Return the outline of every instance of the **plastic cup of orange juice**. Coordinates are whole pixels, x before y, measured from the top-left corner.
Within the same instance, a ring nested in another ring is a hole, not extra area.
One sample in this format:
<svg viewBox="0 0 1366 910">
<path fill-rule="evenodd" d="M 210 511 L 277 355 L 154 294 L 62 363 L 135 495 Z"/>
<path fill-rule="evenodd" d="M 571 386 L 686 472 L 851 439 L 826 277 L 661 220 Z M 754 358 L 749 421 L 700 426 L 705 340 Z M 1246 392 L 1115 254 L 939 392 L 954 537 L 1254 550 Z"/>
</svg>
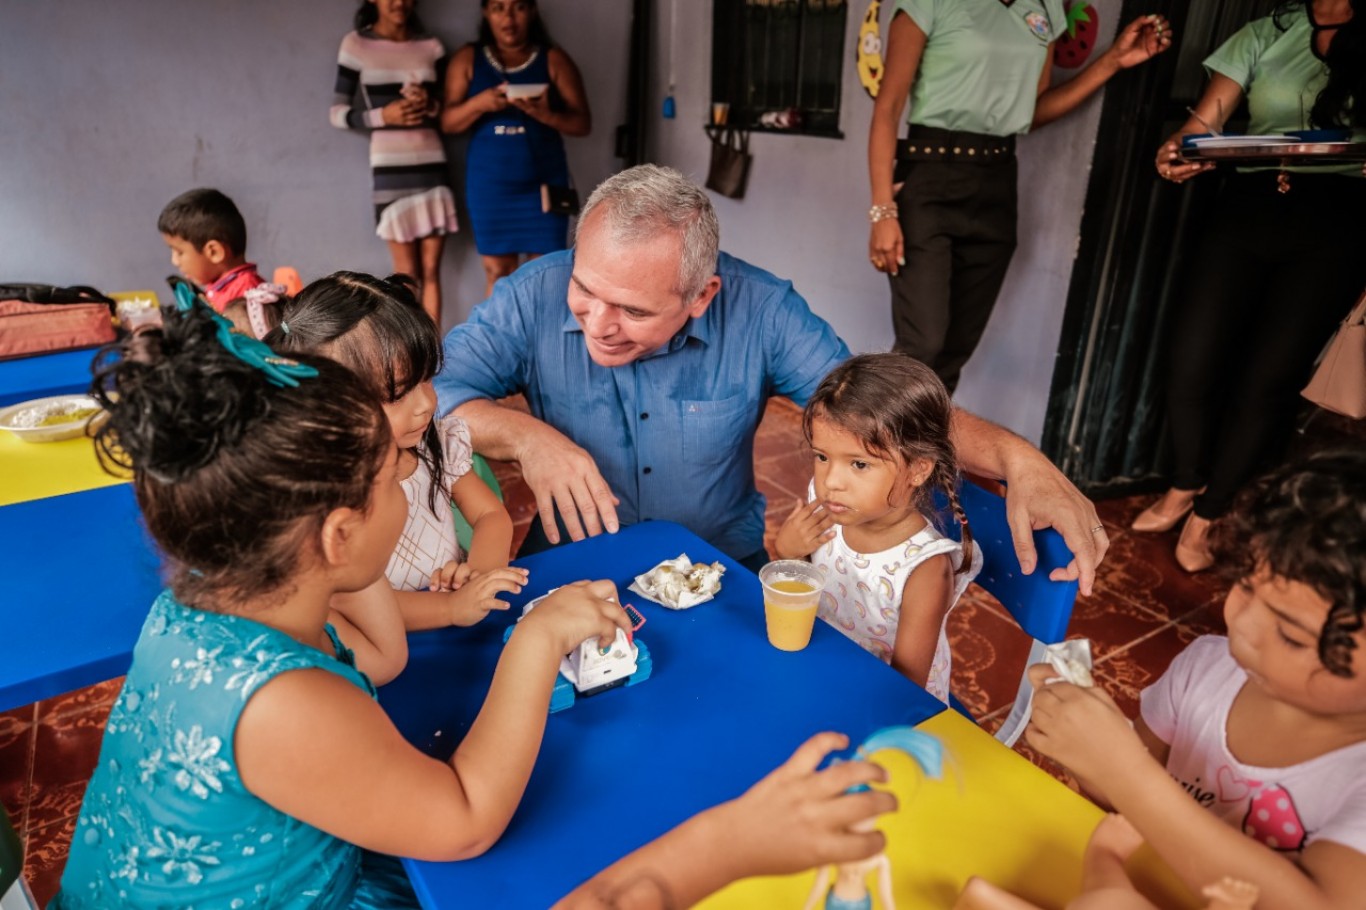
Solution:
<svg viewBox="0 0 1366 910">
<path fill-rule="evenodd" d="M 758 572 L 763 589 L 767 636 L 772 646 L 785 651 L 799 651 L 805 648 L 809 643 L 824 583 L 824 576 L 816 566 L 802 560 L 778 560 L 767 564 Z"/>
</svg>

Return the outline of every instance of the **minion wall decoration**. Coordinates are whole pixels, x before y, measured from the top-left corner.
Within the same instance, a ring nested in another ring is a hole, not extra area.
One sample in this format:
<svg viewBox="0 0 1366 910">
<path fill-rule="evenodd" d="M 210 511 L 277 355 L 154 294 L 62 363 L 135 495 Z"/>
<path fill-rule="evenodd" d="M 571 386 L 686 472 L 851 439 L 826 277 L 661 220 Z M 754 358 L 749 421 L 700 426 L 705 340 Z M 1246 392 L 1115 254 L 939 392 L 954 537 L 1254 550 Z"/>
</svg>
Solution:
<svg viewBox="0 0 1366 910">
<path fill-rule="evenodd" d="M 856 67 L 861 84 L 872 98 L 876 98 L 884 72 L 882 53 L 883 44 L 880 33 L 879 17 L 880 9 L 880 0 L 871 0 L 861 24 L 856 52 Z"/>
</svg>

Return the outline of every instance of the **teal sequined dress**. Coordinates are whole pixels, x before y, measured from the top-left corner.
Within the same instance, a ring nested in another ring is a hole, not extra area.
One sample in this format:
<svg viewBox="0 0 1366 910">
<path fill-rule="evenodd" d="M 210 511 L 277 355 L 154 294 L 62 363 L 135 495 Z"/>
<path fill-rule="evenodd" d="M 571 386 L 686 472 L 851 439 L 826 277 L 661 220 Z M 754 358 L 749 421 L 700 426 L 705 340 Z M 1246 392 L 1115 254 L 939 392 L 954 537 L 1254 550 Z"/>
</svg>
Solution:
<svg viewBox="0 0 1366 910">
<path fill-rule="evenodd" d="M 418 905 L 396 859 L 377 856 L 286 815 L 248 792 L 237 772 L 233 736 L 243 708 L 258 689 L 282 672 L 313 667 L 337 674 L 373 695 L 375 690 L 328 626 L 339 659 L 304 645 L 281 632 L 246 618 L 187 609 L 165 591 L 154 603 L 136 646 L 131 669 L 109 717 L 97 767 L 82 804 L 60 892 L 50 907 L 71 910 L 124 906 L 210 910 L 246 908 L 335 908 L 414 907 Z"/>
</svg>

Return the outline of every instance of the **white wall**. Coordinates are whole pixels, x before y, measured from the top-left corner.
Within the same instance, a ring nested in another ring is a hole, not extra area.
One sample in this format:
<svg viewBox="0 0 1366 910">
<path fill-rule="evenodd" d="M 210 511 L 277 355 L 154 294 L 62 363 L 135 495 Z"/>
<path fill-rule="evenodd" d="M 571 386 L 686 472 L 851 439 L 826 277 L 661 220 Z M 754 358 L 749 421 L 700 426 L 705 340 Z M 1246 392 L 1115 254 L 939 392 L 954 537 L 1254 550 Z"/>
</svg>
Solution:
<svg viewBox="0 0 1366 910">
<path fill-rule="evenodd" d="M 855 352 L 888 350 L 892 341 L 887 280 L 868 265 L 866 137 L 873 103 L 859 84 L 853 63 L 858 27 L 868 3 L 862 0 L 851 0 L 847 35 L 840 122 L 844 140 L 753 133 L 750 146 L 754 157 L 746 198 L 738 201 L 713 195 L 721 221 L 724 249 L 791 280 L 819 314 L 830 322 Z M 955 399 L 961 404 L 1038 442 L 1042 432 L 1059 331 L 1074 257 L 1099 114 L 1099 96 L 1065 119 L 1020 141 L 1020 243 L 994 316 L 978 351 L 965 370 Z M 709 143 L 703 130 L 710 104 L 711 4 L 694 0 L 661 0 L 656 30 L 657 80 L 653 87 L 652 157 L 704 181 L 709 161 Z M 676 3 L 676 119 L 665 120 L 657 114 L 667 89 L 671 2 Z M 1099 0 L 1103 34 L 1112 34 L 1120 0 Z M 883 3 L 884 35 L 893 4 Z"/>
<path fill-rule="evenodd" d="M 0 40 L 0 250 L 0 279 L 89 284 L 110 290 L 156 287 L 172 268 L 154 225 L 163 203 L 191 186 L 215 185 L 235 199 L 248 220 L 250 256 L 265 268 L 291 263 L 308 279 L 342 267 L 384 273 L 391 267 L 384 244 L 373 234 L 366 138 L 327 125 L 337 43 L 349 26 L 353 4 L 336 0 L 238 0 L 232 4 L 153 0 L 114 4 L 96 0 L 7 3 Z M 892 342 L 886 281 L 867 264 L 866 134 L 872 105 L 853 73 L 853 49 L 865 2 L 853 0 L 849 14 L 841 124 L 844 140 L 755 134 L 752 144 L 755 160 L 746 200 L 716 199 L 726 249 L 791 280 L 856 351 L 885 350 Z M 1099 113 L 1097 98 L 1082 109 L 1021 143 L 1021 241 L 997 311 L 957 393 L 959 402 L 1037 441 L 1041 433 Z M 594 110 L 594 135 L 567 143 L 579 187 L 587 189 L 620 166 L 612 151 L 614 129 L 624 118 L 631 0 L 540 0 L 548 24 L 582 69 Z M 704 180 L 710 147 L 702 128 L 709 107 L 711 3 L 677 0 L 677 120 L 659 116 L 668 68 L 670 0 L 657 0 L 655 77 L 651 95 L 651 157 Z M 463 318 L 482 295 L 483 275 L 468 234 L 452 239 L 443 262 L 447 326 Z M 475 35 L 478 0 L 425 0 L 421 11 L 429 27 L 453 49 Z M 463 141 L 451 142 L 452 174 L 462 175 Z M 1118 0 L 1097 2 L 1106 20 L 1119 8 Z"/>
<path fill-rule="evenodd" d="M 24 2 L 9 0 L 0 30 L 0 279 L 90 285 L 106 289 L 165 288 L 162 278 L 174 269 L 154 225 L 164 203 L 194 186 L 217 186 L 235 200 L 249 224 L 249 254 L 267 273 L 279 264 L 295 265 L 306 281 L 342 267 L 385 274 L 392 270 L 385 244 L 374 235 L 366 137 L 333 129 L 327 122 L 339 42 L 357 5 L 343 0 L 237 0 L 225 3 L 173 0 Z M 591 137 L 567 141 L 572 170 L 580 185 L 591 186 L 620 167 L 612 152 L 614 127 L 623 120 L 631 0 L 541 0 L 551 32 L 582 68 L 596 123 Z M 449 242 L 443 265 L 447 326 L 462 319 L 482 295 L 484 279 L 470 236 L 463 234 Z M 423 20 L 452 50 L 476 35 L 478 0 L 424 0 Z M 463 140 L 450 143 L 455 192 L 463 200 Z"/>
</svg>

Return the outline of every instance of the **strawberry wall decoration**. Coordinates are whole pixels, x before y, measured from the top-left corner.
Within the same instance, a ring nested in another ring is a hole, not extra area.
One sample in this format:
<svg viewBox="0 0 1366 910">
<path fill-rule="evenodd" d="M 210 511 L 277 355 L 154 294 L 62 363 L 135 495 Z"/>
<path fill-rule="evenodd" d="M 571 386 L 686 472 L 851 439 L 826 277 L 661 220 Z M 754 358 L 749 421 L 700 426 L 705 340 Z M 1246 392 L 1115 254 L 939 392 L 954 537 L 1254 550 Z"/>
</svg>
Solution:
<svg viewBox="0 0 1366 910">
<path fill-rule="evenodd" d="M 1054 49 L 1054 65 L 1066 69 L 1077 69 L 1084 65 L 1094 50 L 1099 29 L 1099 16 L 1094 6 L 1084 0 L 1070 0 L 1065 7 L 1066 14 L 1065 29 L 1056 42 Z"/>
</svg>

